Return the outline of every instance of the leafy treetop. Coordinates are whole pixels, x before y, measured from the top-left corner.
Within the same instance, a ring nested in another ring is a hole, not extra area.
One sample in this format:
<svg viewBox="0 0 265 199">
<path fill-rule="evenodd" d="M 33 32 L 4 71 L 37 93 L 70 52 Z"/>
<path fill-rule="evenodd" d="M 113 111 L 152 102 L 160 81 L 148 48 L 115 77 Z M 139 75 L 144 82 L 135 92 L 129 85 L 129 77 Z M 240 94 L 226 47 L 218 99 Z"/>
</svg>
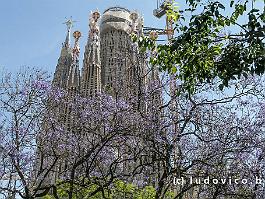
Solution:
<svg viewBox="0 0 265 199">
<path fill-rule="evenodd" d="M 211 82 L 218 77 L 222 82 L 219 86 L 221 90 L 229 85 L 229 80 L 234 80 L 241 77 L 255 74 L 260 75 L 264 73 L 265 69 L 265 50 L 264 46 L 265 28 L 264 24 L 265 20 L 265 11 L 255 7 L 255 0 L 236 1 L 232 0 L 225 4 L 220 1 L 190 0 L 186 0 L 187 8 L 181 10 L 174 4 L 168 6 L 167 15 L 174 20 L 174 27 L 176 35 L 169 44 L 158 44 L 157 46 L 155 41 L 147 37 L 139 38 L 133 37 L 134 41 L 138 41 L 142 51 L 151 50 L 153 55 L 150 59 L 152 66 L 159 66 L 160 70 L 168 72 L 175 75 L 175 77 L 183 82 L 183 88 L 190 93 L 194 93 L 194 86 L 198 83 Z"/>
</svg>

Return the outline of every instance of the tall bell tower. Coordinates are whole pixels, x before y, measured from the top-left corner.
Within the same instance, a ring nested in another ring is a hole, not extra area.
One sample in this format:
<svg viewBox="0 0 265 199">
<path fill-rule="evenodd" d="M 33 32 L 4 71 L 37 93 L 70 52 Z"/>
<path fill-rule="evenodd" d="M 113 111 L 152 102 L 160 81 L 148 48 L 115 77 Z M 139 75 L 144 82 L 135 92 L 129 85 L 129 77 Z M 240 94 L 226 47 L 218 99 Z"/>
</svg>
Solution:
<svg viewBox="0 0 265 199">
<path fill-rule="evenodd" d="M 100 14 L 98 11 L 94 11 L 96 12 L 91 13 L 89 20 L 89 34 L 87 43 L 85 49 L 83 64 L 82 74 L 81 89 L 81 93 L 82 93 L 84 97 L 93 96 L 96 94 L 101 92 L 101 73 L 100 44 L 100 31 L 98 23 L 99 22 Z"/>
</svg>

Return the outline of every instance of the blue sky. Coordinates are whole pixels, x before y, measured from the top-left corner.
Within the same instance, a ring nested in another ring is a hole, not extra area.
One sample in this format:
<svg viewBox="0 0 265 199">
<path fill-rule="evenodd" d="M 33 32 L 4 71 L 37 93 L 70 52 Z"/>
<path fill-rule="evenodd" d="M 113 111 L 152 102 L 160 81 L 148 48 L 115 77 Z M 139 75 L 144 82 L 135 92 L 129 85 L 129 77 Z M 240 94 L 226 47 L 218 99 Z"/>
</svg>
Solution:
<svg viewBox="0 0 265 199">
<path fill-rule="evenodd" d="M 72 16 L 74 20 L 78 21 L 74 26 L 73 30 L 80 30 L 83 36 L 80 42 L 81 44 L 81 61 L 83 56 L 84 45 L 86 44 L 88 32 L 88 17 L 91 10 L 99 9 L 102 12 L 109 7 L 118 5 L 128 8 L 132 10 L 136 10 L 143 14 L 145 18 L 145 26 L 154 26 L 164 28 L 164 19 L 157 19 L 152 15 L 154 7 L 156 9 L 156 0 L 71 0 L 7 0 L 1 2 L 0 11 L 1 24 L 0 33 L 0 68 L 4 68 L 9 71 L 14 72 L 18 71 L 21 66 L 25 66 L 43 68 L 53 73 L 60 53 L 61 43 L 64 41 L 66 33 L 66 27 L 63 23 L 66 17 Z"/>
</svg>

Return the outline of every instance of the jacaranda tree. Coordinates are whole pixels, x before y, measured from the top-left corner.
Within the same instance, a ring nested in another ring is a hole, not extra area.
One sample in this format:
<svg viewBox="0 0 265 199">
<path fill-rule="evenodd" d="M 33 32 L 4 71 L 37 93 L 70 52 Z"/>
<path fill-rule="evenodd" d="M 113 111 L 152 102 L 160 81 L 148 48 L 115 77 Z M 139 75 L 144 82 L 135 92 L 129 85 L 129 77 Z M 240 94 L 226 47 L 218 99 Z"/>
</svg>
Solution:
<svg viewBox="0 0 265 199">
<path fill-rule="evenodd" d="M 187 92 L 175 93 L 169 93 L 169 89 L 172 79 L 166 74 L 161 74 L 161 80 L 155 79 L 149 81 L 148 86 L 140 95 L 124 98 L 105 92 L 99 93 L 92 97 L 84 97 L 80 94 L 72 95 L 72 90 L 63 90 L 52 86 L 45 72 L 35 71 L 22 72 L 15 76 L 5 75 L 1 80 L 0 89 L 1 119 L 0 134 L 1 138 L 0 165 L 0 194 L 5 198 L 19 197 L 27 199 L 44 197 L 49 198 L 141 198 L 146 199 L 153 198 L 157 199 L 168 198 L 261 198 L 264 194 L 263 186 L 254 180 L 264 178 L 264 90 L 263 79 L 253 76 L 231 82 L 229 90 L 220 91 L 217 83 L 204 83 L 195 85 L 195 92 L 191 94 Z M 210 182 L 206 184 L 198 182 L 208 178 Z M 239 183 L 234 182 L 237 178 Z M 249 180 L 246 184 L 244 179 Z"/>
</svg>

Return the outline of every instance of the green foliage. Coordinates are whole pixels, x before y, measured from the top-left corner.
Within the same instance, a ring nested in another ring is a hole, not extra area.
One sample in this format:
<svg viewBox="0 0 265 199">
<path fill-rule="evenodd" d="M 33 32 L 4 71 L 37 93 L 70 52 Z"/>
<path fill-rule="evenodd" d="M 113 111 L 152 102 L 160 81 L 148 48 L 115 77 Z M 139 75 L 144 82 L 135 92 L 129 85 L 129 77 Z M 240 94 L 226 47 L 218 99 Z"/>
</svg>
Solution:
<svg viewBox="0 0 265 199">
<path fill-rule="evenodd" d="M 180 14 L 178 11 L 179 9 L 179 5 L 178 7 L 176 2 L 172 4 L 169 4 L 167 5 L 168 9 L 166 12 L 167 13 L 167 17 L 171 18 L 174 22 L 177 22 L 179 19 L 181 15 Z"/>
<path fill-rule="evenodd" d="M 137 187 L 137 186 L 130 183 L 126 183 L 122 181 L 118 180 L 112 185 L 113 186 L 109 189 L 106 188 L 96 193 L 92 196 L 90 196 L 92 192 L 93 192 L 99 188 L 99 186 L 94 184 L 92 184 L 88 187 L 83 188 L 85 187 L 75 186 L 74 188 L 74 192 L 73 199 L 87 198 L 92 199 L 124 199 L 128 198 L 129 199 L 155 199 L 156 191 L 154 187 L 150 186 L 146 186 L 142 188 Z M 68 198 L 69 187 L 70 188 L 69 184 L 65 184 L 58 187 L 57 193 L 60 199 L 61 198 Z M 167 192 L 165 196 L 169 199 L 172 198 L 174 194 L 171 192 Z M 49 195 L 47 196 L 41 198 L 43 199 L 55 199 L 53 196 Z"/>
<path fill-rule="evenodd" d="M 42 197 L 42 199 L 53 199 L 55 198 L 49 195 L 45 195 L 47 196 Z"/>
<path fill-rule="evenodd" d="M 177 10 L 176 5 L 168 6 L 169 10 L 167 12 L 168 16 L 174 19 L 176 36 L 171 42 L 171 44 L 157 44 L 147 37 L 143 38 L 134 38 L 134 41 L 138 41 L 139 45 L 143 51 L 149 50 L 156 51 L 155 55 L 150 60 L 151 64 L 159 66 L 160 70 L 176 75 L 178 79 L 182 80 L 185 90 L 192 93 L 196 84 L 206 82 L 210 82 L 216 78 L 220 79 L 222 83 L 219 87 L 220 89 L 229 86 L 229 81 L 251 74 L 262 75 L 265 71 L 265 50 L 264 46 L 265 28 L 264 24 L 265 20 L 265 13 L 256 8 L 248 9 L 252 3 L 248 1 L 234 1 L 232 0 L 225 5 L 218 1 L 187 0 L 188 9 L 182 10 Z M 246 23 L 240 24 L 240 17 L 245 19 Z M 233 33 L 226 33 L 227 30 L 233 31 Z"/>
</svg>

